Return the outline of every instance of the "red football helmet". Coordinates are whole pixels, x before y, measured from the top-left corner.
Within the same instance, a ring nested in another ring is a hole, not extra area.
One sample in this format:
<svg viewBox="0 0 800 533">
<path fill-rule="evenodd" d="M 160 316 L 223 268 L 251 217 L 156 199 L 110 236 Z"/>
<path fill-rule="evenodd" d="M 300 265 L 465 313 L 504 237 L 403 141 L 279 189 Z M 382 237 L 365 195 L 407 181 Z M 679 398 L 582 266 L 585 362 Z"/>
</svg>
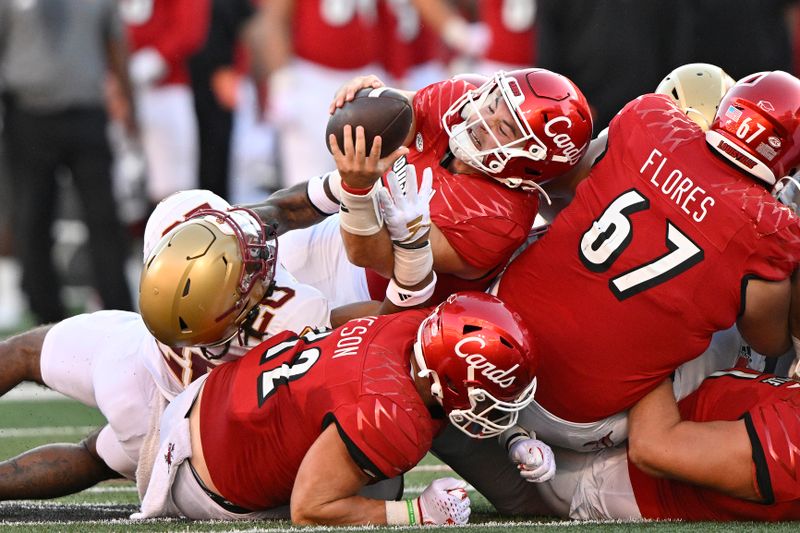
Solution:
<svg viewBox="0 0 800 533">
<path fill-rule="evenodd" d="M 780 178 L 794 171 L 800 162 L 800 80 L 786 72 L 774 71 L 757 73 L 743 78 L 730 89 L 721 101 L 713 123 L 706 135 L 706 140 L 713 149 L 746 172 L 772 185 Z"/>
<path fill-rule="evenodd" d="M 536 386 L 535 373 L 538 362 L 538 357 L 527 330 L 521 322 L 521 318 L 496 297 L 481 292 L 460 292 L 452 295 L 435 309 L 420 325 L 414 347 L 415 359 L 421 377 L 431 377 L 431 393 L 441 403 L 451 422 L 462 431 L 475 438 L 488 438 L 498 435 L 516 423 L 519 411 L 532 402 Z"/>
<path fill-rule="evenodd" d="M 443 116 L 443 125 L 450 138 L 450 150 L 462 161 L 513 188 L 518 187 L 538 189 L 538 185 L 571 169 L 585 153 L 592 136 L 592 120 L 588 102 L 577 86 L 566 77 L 544 69 L 531 68 L 507 72 L 500 71 L 476 89 L 466 93 L 453 104 Z"/>
</svg>

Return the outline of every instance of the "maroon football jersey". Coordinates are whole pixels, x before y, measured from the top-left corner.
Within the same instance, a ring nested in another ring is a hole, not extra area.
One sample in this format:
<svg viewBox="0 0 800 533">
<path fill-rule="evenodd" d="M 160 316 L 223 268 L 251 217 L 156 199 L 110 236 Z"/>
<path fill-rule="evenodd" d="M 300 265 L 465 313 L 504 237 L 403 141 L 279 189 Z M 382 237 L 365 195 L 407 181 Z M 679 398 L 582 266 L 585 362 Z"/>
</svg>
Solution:
<svg viewBox="0 0 800 533">
<path fill-rule="evenodd" d="M 378 49 L 380 38 L 378 31 L 376 0 L 366 0 L 339 2 L 331 2 L 327 0 L 294 0 L 291 32 L 295 54 L 299 57 L 317 64 L 334 69 L 348 70 L 363 67 L 378 61 Z"/>
<path fill-rule="evenodd" d="M 462 259 L 474 267 L 491 270 L 488 274 L 478 280 L 467 280 L 448 274 L 439 274 L 434 299 L 437 304 L 454 292 L 466 290 L 484 290 L 514 252 L 526 239 L 538 209 L 538 194 L 509 188 L 492 178 L 478 174 L 454 174 L 439 164 L 449 151 L 449 138 L 442 124 L 442 116 L 457 99 L 474 86 L 464 81 L 449 80 L 428 86 L 416 93 L 413 104 L 416 121 L 416 135 L 407 158 L 408 163 L 415 165 L 419 182 L 425 167 L 431 167 L 433 171 L 433 188 L 435 192 L 430 202 L 431 219 Z M 384 297 L 387 280 L 368 271 L 367 279 L 371 297 L 380 300 Z"/>
<path fill-rule="evenodd" d="M 203 389 L 200 429 L 204 453 L 211 479 L 223 497 L 247 509 L 262 510 L 288 504 L 299 466 L 309 448 L 329 424 L 335 424 L 353 459 L 363 471 L 376 480 L 396 476 L 410 469 L 424 456 L 442 423 L 433 419 L 417 392 L 410 374 L 410 356 L 417 329 L 428 312 L 416 310 L 389 316 L 354 319 L 332 332 L 310 332 L 301 337 L 285 332 L 254 348 L 240 359 L 215 368 L 209 375 Z"/>
<path fill-rule="evenodd" d="M 629 461 L 629 470 L 634 494 L 643 517 L 655 519 L 683 519 L 697 521 L 800 520 L 800 383 L 786 378 L 737 369 L 725 372 L 719 372 L 706 379 L 700 389 L 679 403 L 682 418 L 690 421 L 733 420 L 743 418 L 751 438 L 755 468 L 754 480 L 766 504 L 746 501 L 693 485 L 645 475 Z"/>
<path fill-rule="evenodd" d="M 628 104 L 611 123 L 606 152 L 577 190 L 574 200 L 555 220 L 547 234 L 513 261 L 500 281 L 499 296 L 521 314 L 543 354 L 538 371 L 537 402 L 557 416 L 575 422 L 595 421 L 629 408 L 679 366 L 705 351 L 713 332 L 729 328 L 743 308 L 742 290 L 746 279 L 783 280 L 790 275 L 800 255 L 800 225 L 792 211 L 775 200 L 763 185 L 727 164 L 709 149 L 702 131 L 664 96 L 646 95 Z"/>
</svg>

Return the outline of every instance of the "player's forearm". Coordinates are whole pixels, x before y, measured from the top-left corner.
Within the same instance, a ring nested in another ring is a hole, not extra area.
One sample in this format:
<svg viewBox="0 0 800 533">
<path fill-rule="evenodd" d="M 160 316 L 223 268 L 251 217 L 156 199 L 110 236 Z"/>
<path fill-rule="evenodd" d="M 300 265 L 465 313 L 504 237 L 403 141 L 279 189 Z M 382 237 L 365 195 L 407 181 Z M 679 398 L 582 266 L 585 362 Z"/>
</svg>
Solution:
<svg viewBox="0 0 800 533">
<path fill-rule="evenodd" d="M 258 17 L 264 36 L 263 45 L 260 49 L 262 53 L 262 60 L 269 72 L 275 72 L 289 63 L 292 54 L 291 35 L 291 12 L 294 3 L 290 0 L 271 0 L 264 3 Z"/>
<path fill-rule="evenodd" d="M 276 224 L 278 236 L 290 230 L 308 227 L 317 223 L 326 218 L 310 203 L 306 190 L 306 183 L 301 183 L 286 189 L 279 190 L 273 194 L 263 203 L 245 206 L 251 209 L 267 224 Z"/>
<path fill-rule="evenodd" d="M 79 444 L 48 444 L 28 451 L 0 463 L 0 500 L 29 499 L 39 499 L 59 497 L 75 493 L 93 486 L 102 481 L 119 477 L 117 473 L 113 471 L 92 451 L 87 447 L 87 440 L 96 438 L 96 432 Z"/>
<path fill-rule="evenodd" d="M 330 502 L 299 508 L 292 507 L 291 514 L 292 522 L 299 525 L 343 525 L 386 524 L 386 505 L 384 501 L 367 498 L 360 496 L 352 496 Z"/>
<path fill-rule="evenodd" d="M 349 261 L 355 265 L 374 270 L 382 276 L 390 278 L 393 272 L 394 264 L 392 244 L 387 231 L 383 228 L 375 234 L 366 236 L 355 235 L 345 230 L 341 231 L 344 244 Z"/>
<path fill-rule="evenodd" d="M 666 381 L 640 401 L 629 413 L 629 444 L 628 457 L 637 467 L 651 476 L 667 478 L 695 484 L 726 493 L 734 497 L 755 500 L 759 499 L 752 478 L 752 451 L 746 429 L 742 421 L 691 422 L 682 420 L 672 393 L 671 383 Z"/>
<path fill-rule="evenodd" d="M 351 319 L 380 314 L 388 314 L 386 313 L 380 313 L 381 306 L 381 302 L 370 300 L 369 301 L 357 302 L 337 307 L 331 310 L 330 317 L 331 326 L 335 329 Z"/>
<path fill-rule="evenodd" d="M 647 444 L 645 448 L 631 449 L 630 457 L 639 468 L 650 475 L 698 485 L 725 493 L 733 497 L 756 501 L 761 500 L 754 483 L 750 441 L 743 421 L 729 421 L 695 422 L 683 421 Z"/>
</svg>

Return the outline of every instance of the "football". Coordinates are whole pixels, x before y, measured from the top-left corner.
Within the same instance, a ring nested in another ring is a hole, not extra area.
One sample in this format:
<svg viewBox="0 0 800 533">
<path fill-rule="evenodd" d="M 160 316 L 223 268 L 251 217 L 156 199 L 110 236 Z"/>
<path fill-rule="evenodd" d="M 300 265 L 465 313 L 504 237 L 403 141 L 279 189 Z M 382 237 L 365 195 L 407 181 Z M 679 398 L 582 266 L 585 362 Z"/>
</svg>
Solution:
<svg viewBox="0 0 800 533">
<path fill-rule="evenodd" d="M 339 148 L 343 150 L 343 129 L 345 125 L 350 124 L 355 132 L 355 128 L 360 125 L 364 128 L 368 154 L 371 149 L 373 138 L 378 135 L 382 137 L 381 157 L 385 157 L 401 145 L 408 133 L 411 126 L 413 114 L 410 103 L 406 97 L 398 91 L 384 87 L 379 88 L 365 88 L 358 91 L 352 101 L 347 102 L 330 116 L 326 131 L 326 144 L 330 152 L 329 135 L 335 134 Z"/>
</svg>

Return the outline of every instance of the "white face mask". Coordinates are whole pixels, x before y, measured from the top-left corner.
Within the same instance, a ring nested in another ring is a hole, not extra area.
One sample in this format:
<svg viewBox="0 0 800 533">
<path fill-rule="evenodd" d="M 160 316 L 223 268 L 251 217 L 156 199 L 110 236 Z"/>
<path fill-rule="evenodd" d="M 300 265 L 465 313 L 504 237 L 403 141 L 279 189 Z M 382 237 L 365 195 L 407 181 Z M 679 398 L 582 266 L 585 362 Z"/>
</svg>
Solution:
<svg viewBox="0 0 800 533">
<path fill-rule="evenodd" d="M 800 182 L 797 175 L 792 176 L 786 176 L 780 179 L 773 188 L 772 193 L 776 199 L 793 210 L 796 214 L 800 215 Z"/>
<path fill-rule="evenodd" d="M 545 159 L 547 152 L 546 147 L 533 132 L 529 124 L 522 119 L 518 110 L 523 103 L 525 98 L 515 79 L 507 76 L 501 71 L 479 88 L 467 92 L 454 102 L 442 118 L 442 124 L 449 137 L 449 148 L 455 157 L 474 168 L 512 187 L 515 183 L 506 183 L 507 177 L 499 176 L 510 159 L 518 156 L 537 161 Z"/>
</svg>

